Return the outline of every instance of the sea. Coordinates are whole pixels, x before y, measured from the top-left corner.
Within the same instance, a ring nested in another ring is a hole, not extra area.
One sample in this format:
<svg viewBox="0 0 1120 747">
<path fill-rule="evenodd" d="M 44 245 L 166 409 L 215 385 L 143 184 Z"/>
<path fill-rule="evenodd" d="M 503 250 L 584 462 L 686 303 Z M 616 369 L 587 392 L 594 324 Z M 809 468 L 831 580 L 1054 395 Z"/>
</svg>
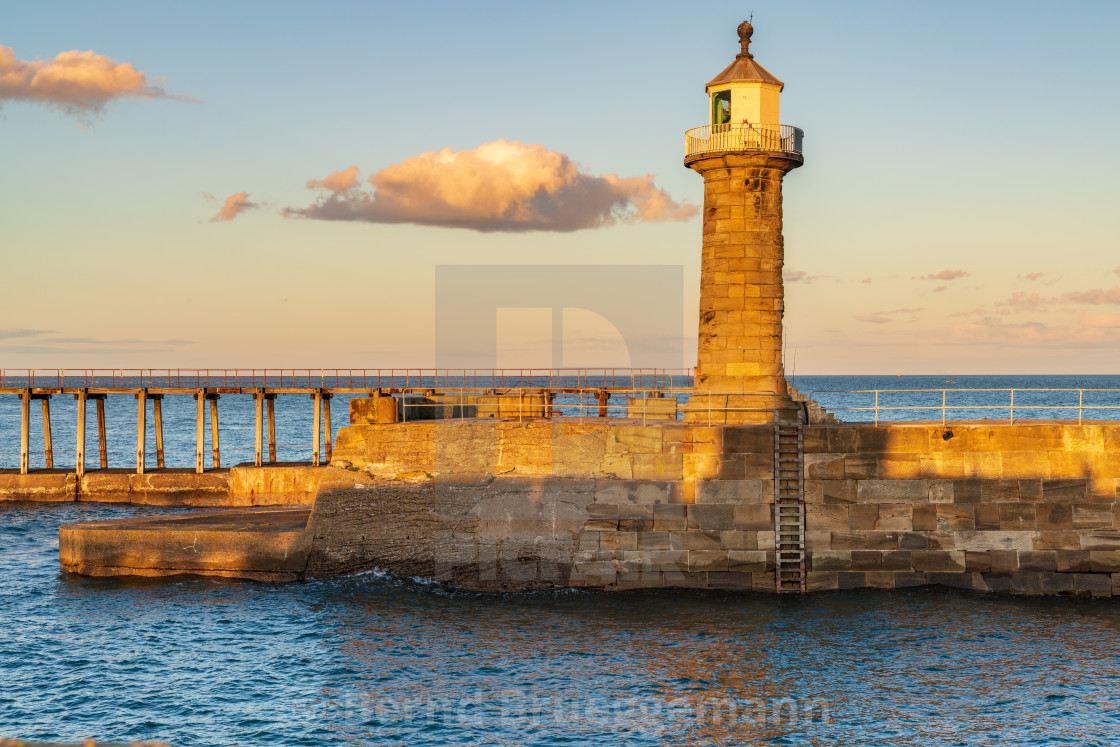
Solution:
<svg viewBox="0 0 1120 747">
<path fill-rule="evenodd" d="M 611 593 L 572 590 L 505 595 L 469 593 L 376 571 L 338 579 L 276 585 L 209 578 L 93 579 L 59 574 L 57 528 L 62 523 L 188 511 L 121 505 L 0 503 L 0 737 L 53 742 L 160 740 L 173 745 L 722 745 L 1111 745 L 1120 743 L 1120 599 L 1003 597 L 936 588 L 832 592 L 781 598 L 766 594 L 673 590 Z M 947 418 L 1009 418 L 1010 389 L 1015 389 L 1015 420 L 1076 416 L 1080 396 L 1084 419 L 1120 418 L 1107 409 L 1120 388 L 1120 376 L 986 377 L 945 375 L 925 377 L 797 377 L 795 386 L 827 405 L 864 408 L 868 390 L 880 390 L 880 406 L 902 409 L 836 411 L 843 420 L 940 419 L 942 399 L 965 408 Z M 312 413 L 306 396 L 278 399 L 279 459 L 298 462 L 309 458 Z M 220 449 L 227 465 L 252 457 L 253 416 L 250 398 L 222 397 Z M 168 467 L 194 465 L 194 402 L 188 397 L 170 397 L 163 403 Z M 135 400 L 109 402 L 110 466 L 128 466 L 135 432 Z M 55 466 L 73 465 L 73 403 L 56 396 L 53 403 Z M 0 397 L 0 467 L 11 468 L 18 439 L 16 397 Z M 333 426 L 346 424 L 346 398 L 334 399 Z M 915 396 L 934 398 L 935 416 L 920 406 Z"/>
</svg>

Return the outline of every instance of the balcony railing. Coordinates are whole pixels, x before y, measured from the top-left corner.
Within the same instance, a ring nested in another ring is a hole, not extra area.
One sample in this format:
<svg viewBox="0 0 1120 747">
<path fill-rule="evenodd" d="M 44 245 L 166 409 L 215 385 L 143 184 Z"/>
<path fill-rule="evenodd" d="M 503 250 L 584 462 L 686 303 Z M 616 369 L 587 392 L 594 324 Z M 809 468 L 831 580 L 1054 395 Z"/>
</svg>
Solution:
<svg viewBox="0 0 1120 747">
<path fill-rule="evenodd" d="M 686 133 L 686 157 L 707 153 L 735 151 L 775 151 L 801 159 L 802 154 L 803 130 L 789 125 L 767 124 L 729 124 L 707 125 L 690 129 Z"/>
</svg>

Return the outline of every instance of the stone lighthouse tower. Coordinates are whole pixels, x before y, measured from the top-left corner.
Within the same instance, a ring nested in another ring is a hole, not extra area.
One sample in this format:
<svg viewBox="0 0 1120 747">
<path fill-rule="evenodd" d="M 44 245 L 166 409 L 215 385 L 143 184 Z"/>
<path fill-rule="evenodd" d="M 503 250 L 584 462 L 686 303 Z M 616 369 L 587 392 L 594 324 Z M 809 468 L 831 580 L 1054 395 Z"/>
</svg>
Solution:
<svg viewBox="0 0 1120 747">
<path fill-rule="evenodd" d="M 782 183 L 785 175 L 802 164 L 802 130 L 780 123 L 779 108 L 783 83 L 759 64 L 749 50 L 754 27 L 747 21 L 738 27 L 741 50 L 730 65 L 707 84 L 709 124 L 687 131 L 685 165 L 704 176 L 704 189 L 698 363 L 688 420 L 728 423 L 772 422 L 775 402 L 783 419 L 796 416 L 796 409 L 789 397 L 783 369 L 783 290 Z"/>
</svg>

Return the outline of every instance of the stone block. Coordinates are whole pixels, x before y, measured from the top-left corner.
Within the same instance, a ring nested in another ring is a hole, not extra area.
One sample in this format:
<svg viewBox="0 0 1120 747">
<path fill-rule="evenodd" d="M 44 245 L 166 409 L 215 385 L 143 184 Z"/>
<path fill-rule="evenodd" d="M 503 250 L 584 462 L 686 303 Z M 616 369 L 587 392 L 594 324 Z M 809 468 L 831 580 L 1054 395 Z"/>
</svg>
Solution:
<svg viewBox="0 0 1120 747">
<path fill-rule="evenodd" d="M 990 553 L 986 551 L 965 551 L 965 570 L 968 572 L 987 573 L 992 571 Z"/>
<path fill-rule="evenodd" d="M 772 504 L 748 504 L 746 505 L 736 505 L 733 510 L 734 528 L 747 531 L 765 531 L 772 530 L 773 526 Z"/>
<path fill-rule="evenodd" d="M 637 533 L 637 548 L 639 551 L 658 550 L 670 550 L 669 535 L 669 531 L 644 531 Z"/>
<path fill-rule="evenodd" d="M 1032 549 L 1039 550 L 1075 550 L 1081 548 L 1081 531 L 1075 530 L 1068 531 L 1049 531 L 1033 533 Z"/>
<path fill-rule="evenodd" d="M 1015 590 L 1011 572 L 993 572 L 983 574 L 983 577 L 990 591 L 1000 593 L 1011 593 Z"/>
<path fill-rule="evenodd" d="M 837 572 L 815 572 L 811 571 L 806 574 L 806 590 L 811 592 L 816 591 L 832 591 L 838 589 L 838 583 Z"/>
<path fill-rule="evenodd" d="M 1042 571 L 1038 572 L 1021 572 L 1013 575 L 1013 582 L 1018 592 L 1027 594 L 1036 593 L 1050 594 L 1059 593 L 1068 593 L 1074 591 L 1074 574 L 1067 574 L 1052 572 Z"/>
<path fill-rule="evenodd" d="M 1003 453 L 1002 464 L 1002 474 L 1004 480 L 1017 479 L 1050 479 L 1050 463 L 1046 451 L 1031 452 L 1021 451 L 1008 451 Z"/>
<path fill-rule="evenodd" d="M 863 454 L 849 454 L 844 456 L 844 473 L 843 477 L 849 480 L 873 479 L 878 477 L 878 460 L 875 455 Z"/>
<path fill-rule="evenodd" d="M 1109 551 L 1105 550 L 1090 550 L 1090 567 L 1092 572 L 1106 572 L 1113 573 L 1120 572 L 1120 551 L 1116 550 Z"/>
<path fill-rule="evenodd" d="M 859 481 L 851 479 L 844 479 L 840 480 L 820 480 L 822 502 L 827 504 L 836 503 L 857 503 Z"/>
<path fill-rule="evenodd" d="M 896 574 L 892 572 L 874 571 L 868 571 L 866 574 L 866 588 L 889 589 L 896 588 Z"/>
<path fill-rule="evenodd" d="M 930 547 L 930 541 L 927 533 L 903 532 L 899 534 L 898 548 L 904 550 L 928 550 Z"/>
<path fill-rule="evenodd" d="M 878 528 L 879 514 L 879 504 L 851 504 L 847 505 L 848 517 L 848 529 L 855 531 L 868 531 Z"/>
<path fill-rule="evenodd" d="M 1011 502 L 1018 502 L 1022 499 L 1020 491 L 1020 482 L 1016 480 L 1003 480 L 1001 481 L 984 481 L 981 485 L 981 502 L 1001 504 Z"/>
<path fill-rule="evenodd" d="M 658 532 L 676 530 L 684 530 L 687 526 L 687 505 L 670 505 L 660 504 L 653 506 L 654 530 Z"/>
<path fill-rule="evenodd" d="M 1091 550 L 1120 550 L 1120 531 L 1112 530 L 1093 530 L 1081 534 L 1080 549 Z"/>
<path fill-rule="evenodd" d="M 701 480 L 695 482 L 696 494 L 696 503 L 714 503 L 723 504 L 746 503 L 760 503 L 763 499 L 762 480 L 757 479 L 751 480 Z"/>
<path fill-rule="evenodd" d="M 684 531 L 670 531 L 670 546 L 672 550 L 685 550 L 689 551 L 700 550 L 720 550 L 720 531 L 715 531 L 686 530 Z"/>
<path fill-rule="evenodd" d="M 824 504 L 807 507 L 806 520 L 806 529 L 816 531 L 845 531 L 849 529 L 849 506 L 845 504 Z"/>
<path fill-rule="evenodd" d="M 728 551 L 722 550 L 697 550 L 688 552 L 688 570 L 693 572 L 728 571 Z"/>
<path fill-rule="evenodd" d="M 891 480 L 913 480 L 920 479 L 922 475 L 920 456 L 916 454 L 883 454 L 878 457 L 877 464 L 877 478 Z"/>
<path fill-rule="evenodd" d="M 1058 550 L 1055 552 L 1056 560 L 1056 570 L 1059 572 L 1087 572 L 1091 571 L 1090 552 L 1081 550 Z"/>
<path fill-rule="evenodd" d="M 850 551 L 838 551 L 828 550 L 826 551 L 815 551 L 811 553 L 810 564 L 811 570 L 816 571 L 851 571 L 851 555 Z"/>
<path fill-rule="evenodd" d="M 871 531 L 831 532 L 831 549 L 840 550 L 892 550 L 899 549 L 899 532 Z"/>
<path fill-rule="evenodd" d="M 584 531 L 617 531 L 619 527 L 619 522 L 617 518 L 613 519 L 589 519 L 584 525 Z"/>
<path fill-rule="evenodd" d="M 714 530 L 730 530 L 736 528 L 734 513 L 735 506 L 731 504 L 695 504 L 687 506 L 687 529 Z"/>
<path fill-rule="evenodd" d="M 882 569 L 885 571 L 902 572 L 913 572 L 912 551 L 905 551 L 897 550 L 895 551 L 887 551 L 882 553 Z"/>
<path fill-rule="evenodd" d="M 895 580 L 895 587 L 899 588 L 916 587 L 926 585 L 926 573 L 922 572 L 897 572 L 894 574 Z"/>
<path fill-rule="evenodd" d="M 982 531 L 998 530 L 1001 528 L 1000 523 L 1000 504 L 977 504 L 974 508 L 974 513 L 975 529 Z"/>
<path fill-rule="evenodd" d="M 939 479 L 960 479 L 967 476 L 964 455 L 960 453 L 934 453 L 920 454 L 921 473 L 924 478 Z"/>
<path fill-rule="evenodd" d="M 938 506 L 932 505 L 914 505 L 912 516 L 912 527 L 913 531 L 935 531 L 937 528 L 937 516 Z"/>
<path fill-rule="evenodd" d="M 965 572 L 965 555 L 964 551 L 913 551 L 911 555 L 914 571 L 933 572 Z"/>
<path fill-rule="evenodd" d="M 749 572 L 717 572 L 713 571 L 708 573 L 708 588 L 714 589 L 737 590 L 749 590 L 753 589 L 754 579 L 754 574 Z"/>
<path fill-rule="evenodd" d="M 1077 529 L 1109 529 L 1113 527 L 1112 504 L 1074 504 L 1072 508 L 1072 528 Z"/>
<path fill-rule="evenodd" d="M 864 503 L 926 503 L 929 499 L 929 482 L 925 480 L 903 480 L 877 479 L 875 480 L 862 480 L 858 482 L 857 491 L 857 502 Z"/>
<path fill-rule="evenodd" d="M 684 551 L 650 551 L 645 554 L 643 561 L 643 570 L 648 571 L 667 572 L 686 571 L 688 567 L 688 553 Z"/>
<path fill-rule="evenodd" d="M 831 549 L 831 532 L 812 532 L 806 531 L 806 550 L 826 550 Z"/>
<path fill-rule="evenodd" d="M 1089 594 L 1093 596 L 1110 596 L 1112 592 L 1112 582 L 1110 574 L 1100 573 L 1074 573 L 1074 592 Z"/>
<path fill-rule="evenodd" d="M 956 532 L 975 529 L 975 507 L 970 504 L 954 504 L 950 505 L 936 505 L 937 529 L 940 531 L 947 531 Z"/>
<path fill-rule="evenodd" d="M 762 573 L 768 570 L 767 552 L 761 551 L 728 550 L 727 555 L 727 569 L 731 572 L 739 572 Z"/>
<path fill-rule="evenodd" d="M 1054 479 L 1042 481 L 1042 500 L 1049 502 L 1071 503 L 1084 501 L 1088 495 L 1088 481 L 1083 477 L 1079 479 Z M 1079 474 L 1088 474 L 1089 469 Z"/>
<path fill-rule="evenodd" d="M 983 481 L 979 479 L 964 479 L 953 481 L 954 502 L 960 504 L 978 504 L 982 502 L 982 487 Z"/>
<path fill-rule="evenodd" d="M 989 552 L 993 572 L 1011 572 L 1018 571 L 1019 567 L 1018 554 L 1018 550 L 993 550 Z"/>
<path fill-rule="evenodd" d="M 805 454 L 804 459 L 805 476 L 812 479 L 831 480 L 841 480 L 845 478 L 845 458 L 839 455 L 829 454 Z"/>
<path fill-rule="evenodd" d="M 627 504 L 629 503 L 657 505 L 682 503 L 678 481 L 655 480 L 600 479 L 595 482 L 595 503 Z"/>
<path fill-rule="evenodd" d="M 667 587 L 705 589 L 708 588 L 708 574 L 704 572 L 672 571 L 667 571 L 663 573 L 664 585 Z"/>
<path fill-rule="evenodd" d="M 865 572 L 842 571 L 837 573 L 837 589 L 844 590 L 859 589 L 866 588 L 867 582 Z"/>
<path fill-rule="evenodd" d="M 600 532 L 596 531 L 585 531 L 580 532 L 578 546 L 578 550 L 598 550 L 600 546 L 599 541 Z"/>
<path fill-rule="evenodd" d="M 734 530 L 720 531 L 721 540 L 720 541 L 722 549 L 731 550 L 758 550 L 757 532 Z"/>
<path fill-rule="evenodd" d="M 590 503 L 587 507 L 588 514 L 591 519 L 613 519 L 617 520 L 618 516 L 618 504 L 613 504 Z"/>
<path fill-rule="evenodd" d="M 928 541 L 928 549 L 935 550 L 950 550 L 957 549 L 956 538 L 956 533 L 945 531 L 924 533 Z"/>
<path fill-rule="evenodd" d="M 1057 572 L 1057 564 L 1056 551 L 1021 550 L 1019 553 L 1019 567 L 1020 571 L 1040 571 Z"/>
<path fill-rule="evenodd" d="M 1030 550 L 1033 546 L 1033 536 L 1031 532 L 1023 531 L 963 531 L 954 533 L 956 548 L 964 550 L 979 551 L 1002 550 Z"/>
<path fill-rule="evenodd" d="M 850 552 L 851 558 L 851 570 L 856 571 L 881 571 L 883 568 L 883 557 L 884 553 L 881 551 L 868 551 L 854 550 Z"/>
<path fill-rule="evenodd" d="M 878 509 L 878 523 L 876 528 L 885 531 L 913 531 L 913 525 L 912 512 L 914 508 L 913 504 L 879 504 Z"/>
<path fill-rule="evenodd" d="M 1004 530 L 1036 530 L 1036 504 L 1001 503 L 1000 508 L 1000 528 Z"/>
<path fill-rule="evenodd" d="M 1072 517 L 1072 506 L 1068 504 L 1044 502 L 1036 504 L 1036 527 L 1040 530 L 1068 530 L 1073 528 Z"/>
<path fill-rule="evenodd" d="M 977 591 L 988 591 L 989 588 L 981 573 L 975 572 L 926 572 L 926 580 L 927 584 Z"/>
</svg>

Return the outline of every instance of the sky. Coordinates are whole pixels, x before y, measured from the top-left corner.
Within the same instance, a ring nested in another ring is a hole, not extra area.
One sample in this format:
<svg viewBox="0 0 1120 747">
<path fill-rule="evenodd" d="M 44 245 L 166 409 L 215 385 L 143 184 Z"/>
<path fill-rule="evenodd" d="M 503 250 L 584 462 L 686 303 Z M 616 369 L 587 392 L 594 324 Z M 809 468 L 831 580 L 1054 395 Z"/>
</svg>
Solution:
<svg viewBox="0 0 1120 747">
<path fill-rule="evenodd" d="M 706 2 L 473 3 L 21 3 L 8 5 L 0 32 L 0 368 L 243 367 L 426 368 L 436 363 L 437 267 L 570 265 L 554 282 L 561 289 L 601 265 L 679 268 L 684 294 L 625 290 L 638 304 L 678 303 L 680 328 L 660 330 L 666 366 L 695 364 L 703 180 L 683 165 L 685 129 L 707 123 L 705 84 L 735 58 L 737 24 L 753 11 L 755 59 L 783 81 L 782 120 L 805 130 L 805 164 L 785 179 L 786 368 L 798 374 L 1120 374 L 1120 95 L 1120 4 L 1109 2 Z M 550 365 L 554 328 L 564 335 L 563 365 L 623 365 L 648 361 L 655 338 L 628 341 L 593 312 L 563 303 L 553 287 L 544 308 L 501 308 L 495 366 Z"/>
</svg>

